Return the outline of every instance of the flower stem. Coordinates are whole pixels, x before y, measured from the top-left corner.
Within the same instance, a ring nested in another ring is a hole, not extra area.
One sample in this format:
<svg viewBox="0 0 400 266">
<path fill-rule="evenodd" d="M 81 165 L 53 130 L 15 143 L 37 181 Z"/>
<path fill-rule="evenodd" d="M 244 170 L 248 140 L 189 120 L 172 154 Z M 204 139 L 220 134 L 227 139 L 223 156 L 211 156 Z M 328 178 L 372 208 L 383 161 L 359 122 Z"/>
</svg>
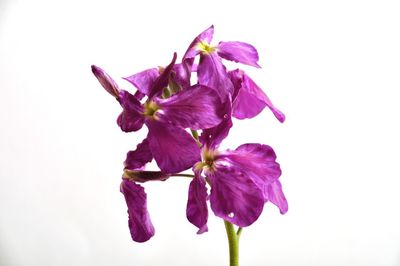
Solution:
<svg viewBox="0 0 400 266">
<path fill-rule="evenodd" d="M 239 266 L 239 237 L 241 233 L 242 229 L 243 228 L 239 228 L 237 233 L 232 223 L 229 222 L 224 220 L 224 222 L 228 239 L 229 246 L 230 266 Z"/>
<path fill-rule="evenodd" d="M 195 176 L 191 174 L 174 174 L 171 176 L 181 177 L 185 177 L 194 178 Z"/>
</svg>

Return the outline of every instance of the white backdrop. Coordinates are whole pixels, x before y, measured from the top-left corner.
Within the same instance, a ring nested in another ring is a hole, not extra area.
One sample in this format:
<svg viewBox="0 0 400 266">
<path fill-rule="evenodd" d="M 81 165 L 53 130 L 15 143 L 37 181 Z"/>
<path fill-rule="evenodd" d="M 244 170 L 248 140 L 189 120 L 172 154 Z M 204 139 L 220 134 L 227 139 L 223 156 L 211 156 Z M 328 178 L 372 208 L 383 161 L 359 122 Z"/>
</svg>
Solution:
<svg viewBox="0 0 400 266">
<path fill-rule="evenodd" d="M 245 142 L 269 143 L 276 150 L 283 172 L 281 179 L 289 204 L 289 212 L 282 217 L 276 207 L 267 204 L 260 220 L 243 231 L 241 242 L 241 265 L 320 265 L 400 265 L 400 173 L 399 169 L 400 11 L 399 1 L 210 1 L 111 1 L 106 4 L 100 1 L 2 1 L 0 6 L 0 265 L 184 265 L 228 265 L 227 243 L 223 223 L 215 217 L 210 217 L 209 232 L 199 236 L 185 217 L 185 210 L 189 180 L 182 178 L 146 185 L 150 213 L 156 229 L 156 236 L 145 244 L 131 242 L 127 221 L 126 206 L 119 187 L 122 165 L 126 152 L 134 147 L 146 135 L 146 128 L 137 134 L 122 134 L 115 122 L 121 108 L 101 87 L 91 73 L 90 65 L 95 64 L 104 68 L 125 88 L 130 88 L 130 84 L 118 78 L 133 74 L 146 68 L 167 64 L 175 50 L 181 57 L 193 38 L 211 24 L 215 25 L 215 42 L 240 40 L 253 44 L 259 50 L 261 70 L 244 67 L 287 116 L 286 123 L 280 124 L 267 109 L 253 121 L 237 121 L 223 147 L 234 148 Z"/>
</svg>

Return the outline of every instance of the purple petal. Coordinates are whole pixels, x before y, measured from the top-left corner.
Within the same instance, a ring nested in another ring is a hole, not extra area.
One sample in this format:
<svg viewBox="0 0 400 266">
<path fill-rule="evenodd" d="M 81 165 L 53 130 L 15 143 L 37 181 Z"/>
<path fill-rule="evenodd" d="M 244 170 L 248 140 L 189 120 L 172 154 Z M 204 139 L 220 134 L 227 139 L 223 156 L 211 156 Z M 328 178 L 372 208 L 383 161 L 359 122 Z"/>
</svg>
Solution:
<svg viewBox="0 0 400 266">
<path fill-rule="evenodd" d="M 153 86 L 152 86 L 148 95 L 149 98 L 152 98 L 154 96 L 161 94 L 164 88 L 168 86 L 170 75 L 176 60 L 178 54 L 174 53 L 173 58 L 168 66 L 164 69 L 159 77 L 154 81 Z"/>
<path fill-rule="evenodd" d="M 112 78 L 102 69 L 101 68 L 94 65 L 91 66 L 92 70 L 93 74 L 94 74 L 100 83 L 106 91 L 116 98 L 118 98 L 119 93 L 119 89 L 118 86 Z"/>
<path fill-rule="evenodd" d="M 285 214 L 288 210 L 288 204 L 282 189 L 281 183 L 277 180 L 271 184 L 267 185 L 266 192 L 268 200 L 270 201 L 280 209 L 280 214 Z"/>
<path fill-rule="evenodd" d="M 138 169 L 142 169 L 147 163 L 151 162 L 152 158 L 153 158 L 149 145 L 148 139 L 146 138 L 141 143 L 137 145 L 136 150 L 127 152 L 127 157 L 124 163 L 125 167 L 125 169 L 133 170 Z"/>
<path fill-rule="evenodd" d="M 224 101 L 227 96 L 232 94 L 234 90 L 233 85 L 226 72 L 226 68 L 223 65 L 219 56 L 215 53 L 211 53 L 200 57 L 200 61 L 198 67 L 197 75 L 198 75 L 199 84 L 207 86 L 212 88 L 218 91 L 220 98 Z"/>
<path fill-rule="evenodd" d="M 123 178 L 133 181 L 143 183 L 150 181 L 163 181 L 167 180 L 170 176 L 170 175 L 163 173 L 159 171 L 153 171 L 133 170 L 125 169 L 124 171 Z"/>
<path fill-rule="evenodd" d="M 200 34 L 193 40 L 185 54 L 182 60 L 194 58 L 195 56 L 199 54 L 200 51 L 199 51 L 198 47 L 197 47 L 200 42 L 211 43 L 214 32 L 214 28 L 212 24 L 211 26 Z"/>
<path fill-rule="evenodd" d="M 233 100 L 233 115 L 235 118 L 242 119 L 255 117 L 257 115 L 267 106 L 271 109 L 275 116 L 280 122 L 284 122 L 285 118 L 285 115 L 273 105 L 271 101 L 268 97 L 256 83 L 241 70 L 229 71 L 229 75 L 235 87 L 235 92 Z"/>
<path fill-rule="evenodd" d="M 183 63 L 179 64 L 174 65 L 172 75 L 171 73 L 172 79 L 172 80 L 176 82 L 181 88 L 182 89 L 184 89 L 190 86 L 190 83 L 191 71 L 187 65 Z"/>
<path fill-rule="evenodd" d="M 263 193 L 257 185 L 253 182 L 251 178 L 238 168 L 234 167 L 218 166 L 216 170 L 207 172 L 206 174 L 211 183 L 211 188 L 210 199 L 211 207 L 215 215 L 225 220 L 242 227 L 248 226 L 257 220 L 263 210 L 264 202 Z"/>
<path fill-rule="evenodd" d="M 186 212 L 187 218 L 192 224 L 199 228 L 198 234 L 200 234 L 208 231 L 207 223 L 208 217 L 207 198 L 207 194 L 206 181 L 201 175 L 200 171 L 195 171 L 195 178 L 191 182 L 189 188 L 189 192 Z"/>
<path fill-rule="evenodd" d="M 130 132 L 139 130 L 143 125 L 144 121 L 143 108 L 141 104 L 138 99 L 127 91 L 120 91 L 118 99 L 120 103 L 123 108 L 123 110 L 119 117 L 118 116 L 117 122 L 121 129 L 125 132 Z"/>
<path fill-rule="evenodd" d="M 259 57 L 256 48 L 249 44 L 243 42 L 239 42 L 220 42 L 218 46 L 218 54 L 223 58 L 228 60 L 237 62 L 260 68 L 258 64 Z"/>
<path fill-rule="evenodd" d="M 203 130 L 202 133 L 199 138 L 200 142 L 207 147 L 212 150 L 216 149 L 219 145 L 228 135 L 231 127 L 232 127 L 231 110 L 231 105 L 230 101 L 226 101 L 223 105 L 224 114 L 225 113 L 229 115 L 224 115 L 224 117 L 221 123 L 215 127 Z"/>
<path fill-rule="evenodd" d="M 200 161 L 200 150 L 197 144 L 191 135 L 181 128 L 176 127 L 171 124 L 161 122 L 148 119 L 150 120 L 146 120 L 146 124 L 149 130 L 148 137 L 150 148 L 159 168 L 165 173 L 178 173 L 192 167 L 196 162 Z"/>
<path fill-rule="evenodd" d="M 222 120 L 225 114 L 218 95 L 214 90 L 208 87 L 200 85 L 194 85 L 194 86 L 179 92 L 171 97 L 166 99 L 158 99 L 156 103 L 160 107 L 160 111 L 156 114 L 161 122 L 170 122 L 182 128 L 190 128 L 196 130 L 210 128 L 219 124 Z"/>
<path fill-rule="evenodd" d="M 262 191 L 265 186 L 274 182 L 278 179 L 281 173 L 280 165 L 276 161 L 276 155 L 272 148 L 269 146 L 261 144 L 255 144 L 251 143 L 249 144 L 244 144 L 240 146 L 234 151 L 229 151 L 221 152 L 218 157 L 218 160 L 221 160 L 229 164 L 239 168 L 252 178 L 253 182 L 257 184 Z"/>
<path fill-rule="evenodd" d="M 148 69 L 141 72 L 125 78 L 123 78 L 132 84 L 142 93 L 146 95 L 150 95 L 150 91 L 156 80 L 160 75 L 159 70 L 156 68 L 150 68 L 152 69 Z"/>
<path fill-rule="evenodd" d="M 137 242 L 144 242 L 148 240 L 155 234 L 155 230 L 152 224 L 149 214 L 147 210 L 147 197 L 143 187 L 133 182 L 127 180 L 123 180 L 120 188 L 125 197 L 126 202 L 128 207 L 129 221 L 129 227 L 132 239 Z"/>
</svg>

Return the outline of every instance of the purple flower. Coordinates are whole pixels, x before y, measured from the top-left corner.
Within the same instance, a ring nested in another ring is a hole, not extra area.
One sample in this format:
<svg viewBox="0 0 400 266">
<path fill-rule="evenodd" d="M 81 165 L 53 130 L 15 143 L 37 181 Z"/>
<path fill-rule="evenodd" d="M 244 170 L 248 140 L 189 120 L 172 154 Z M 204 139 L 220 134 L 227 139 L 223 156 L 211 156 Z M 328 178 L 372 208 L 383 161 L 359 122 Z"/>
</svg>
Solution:
<svg viewBox="0 0 400 266">
<path fill-rule="evenodd" d="M 197 69 L 197 74 L 199 83 L 216 89 L 220 94 L 223 99 L 228 94 L 232 94 L 234 90 L 233 85 L 227 75 L 225 66 L 221 63 L 221 58 L 257 67 L 259 67 L 258 62 L 259 57 L 256 49 L 252 45 L 242 42 L 221 42 L 216 46 L 212 46 L 211 43 L 215 27 L 211 26 L 195 38 L 190 45 L 183 58 L 183 60 L 188 67 L 190 69 L 194 61 L 195 56 L 200 55 L 200 60 Z"/>
<path fill-rule="evenodd" d="M 224 115 L 219 97 L 212 88 L 202 85 L 196 85 L 188 87 L 167 98 L 162 98 L 163 92 L 170 82 L 171 73 L 176 59 L 176 53 L 173 59 L 159 76 L 151 69 L 138 74 L 135 79 L 130 80 L 137 85 L 139 92 L 133 95 L 124 90 L 120 90 L 112 78 L 99 67 L 92 66 L 92 70 L 104 88 L 118 100 L 123 110 L 116 122 L 124 132 L 138 131 L 145 123 L 149 131 L 146 140 L 150 156 L 154 158 L 163 173 L 176 173 L 192 167 L 200 158 L 200 150 L 194 139 L 183 129 L 188 128 L 195 130 L 210 128 L 220 123 Z M 142 104 L 139 99 L 143 98 L 143 95 L 147 95 L 147 100 Z"/>
<path fill-rule="evenodd" d="M 230 116 L 219 125 L 213 128 L 204 130 L 200 138 L 203 145 L 202 152 L 202 161 L 195 164 L 194 169 L 195 177 L 190 184 L 187 208 L 187 219 L 199 229 L 198 234 L 207 231 L 207 197 L 206 181 L 210 184 L 211 189 L 209 198 L 211 207 L 215 215 L 241 227 L 249 226 L 257 220 L 263 209 L 265 203 L 269 201 L 278 206 L 283 215 L 288 209 L 287 202 L 283 193 L 278 179 L 281 174 L 280 166 L 276 161 L 276 155 L 272 148 L 266 145 L 253 143 L 244 144 L 233 150 L 219 151 L 218 146 L 227 135 L 232 124 Z"/>
<path fill-rule="evenodd" d="M 128 209 L 129 218 L 128 223 L 132 239 L 137 242 L 144 242 L 150 239 L 155 234 L 155 230 L 150 218 L 147 208 L 147 196 L 142 186 L 136 183 L 137 182 L 143 183 L 149 181 L 153 181 L 158 180 L 163 181 L 169 178 L 169 175 L 158 171 L 144 171 L 145 165 L 152 160 L 152 157 L 147 138 L 142 143 L 138 144 L 136 150 L 128 152 L 126 161 L 125 162 L 125 168 L 122 183 L 121 181 L 120 191 L 124 195 Z"/>
</svg>

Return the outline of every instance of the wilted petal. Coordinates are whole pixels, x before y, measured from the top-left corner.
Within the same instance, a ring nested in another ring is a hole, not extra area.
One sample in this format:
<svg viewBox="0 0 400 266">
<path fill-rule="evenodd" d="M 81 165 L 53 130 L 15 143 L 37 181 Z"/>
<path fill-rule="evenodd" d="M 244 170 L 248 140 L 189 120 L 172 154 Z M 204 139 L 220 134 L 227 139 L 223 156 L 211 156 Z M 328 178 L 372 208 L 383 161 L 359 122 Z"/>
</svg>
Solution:
<svg viewBox="0 0 400 266">
<path fill-rule="evenodd" d="M 208 87 L 200 85 L 195 85 L 177 93 L 166 99 L 157 99 L 157 105 L 161 108 L 157 115 L 162 122 L 170 122 L 182 128 L 190 128 L 196 130 L 208 128 L 218 125 L 221 121 L 226 113 L 224 113 L 218 94 L 212 89 Z"/>
<path fill-rule="evenodd" d="M 123 110 L 119 117 L 118 116 L 117 122 L 121 129 L 125 132 L 138 131 L 143 125 L 144 121 L 143 108 L 141 104 L 138 99 L 127 91 L 120 91 L 118 99 L 120 103 L 123 108 Z"/>
<path fill-rule="evenodd" d="M 288 204 L 282 189 L 281 183 L 277 180 L 271 184 L 268 185 L 266 189 L 267 199 L 270 201 L 280 209 L 280 214 L 285 214 L 288 210 Z"/>
<path fill-rule="evenodd" d="M 197 73 L 198 76 L 199 84 L 204 85 L 217 90 L 220 96 L 221 100 L 225 100 L 227 96 L 233 94 L 233 85 L 226 72 L 226 68 L 223 65 L 219 56 L 215 53 L 211 53 L 206 55 L 201 55 Z"/>
<path fill-rule="evenodd" d="M 263 209 L 264 203 L 263 193 L 257 185 L 253 182 L 251 178 L 238 168 L 225 166 L 218 166 L 215 171 L 210 171 L 206 173 L 211 183 L 211 188 L 210 199 L 211 207 L 215 215 L 225 220 L 242 227 L 248 226 L 258 219 Z"/>
<path fill-rule="evenodd" d="M 285 118 L 285 115 L 273 105 L 271 101 L 268 97 L 256 83 L 241 70 L 230 71 L 229 75 L 235 87 L 235 92 L 233 100 L 233 116 L 239 119 L 251 118 L 257 116 L 267 105 L 271 110 L 275 116 L 280 122 L 284 122 Z"/>
<path fill-rule="evenodd" d="M 170 177 L 170 175 L 163 173 L 160 171 L 151 171 L 137 170 L 133 170 L 125 169 L 124 172 L 123 177 L 132 181 L 143 183 L 150 181 L 164 181 Z"/>
<path fill-rule="evenodd" d="M 201 175 L 200 171 L 195 171 L 195 178 L 191 182 L 189 188 L 188 200 L 187 204 L 187 208 L 186 212 L 187 218 L 192 224 L 199 228 L 198 234 L 200 234 L 208 231 L 207 222 L 208 218 L 207 197 L 207 190 L 206 183 L 205 179 Z"/>
<path fill-rule="evenodd" d="M 237 42 L 220 42 L 218 46 L 218 54 L 223 58 L 228 60 L 237 62 L 260 68 L 258 64 L 259 57 L 256 48 L 249 44 L 242 42 L 235 41 Z"/>
<path fill-rule="evenodd" d="M 119 89 L 118 86 L 112 78 L 102 69 L 101 68 L 94 65 L 91 66 L 93 73 L 105 90 L 113 96 L 117 98 L 118 98 L 119 93 Z"/>
<path fill-rule="evenodd" d="M 134 151 L 130 151 L 127 153 L 127 157 L 124 163 L 125 167 L 125 169 L 135 170 L 136 169 L 140 169 L 143 167 L 152 160 L 153 157 L 150 149 L 148 140 L 147 138 L 142 141 L 142 143 L 138 144 L 135 150 Z"/>
<path fill-rule="evenodd" d="M 191 135 L 181 128 L 179 128 L 171 124 L 161 122 L 148 119 L 150 120 L 145 120 L 149 130 L 148 137 L 150 148 L 159 168 L 165 173 L 178 173 L 191 167 L 197 162 L 200 161 L 200 150 L 197 144 Z"/>
<path fill-rule="evenodd" d="M 276 181 L 280 177 L 281 173 L 280 165 L 276 161 L 276 154 L 270 146 L 261 144 L 251 143 L 249 144 L 244 144 L 240 146 L 234 151 L 228 151 L 222 152 L 218 155 L 217 159 L 228 163 L 243 170 L 248 176 L 252 178 L 253 182 L 258 185 L 261 190 L 264 190 L 265 186 Z"/>
<path fill-rule="evenodd" d="M 155 81 L 160 75 L 158 68 L 150 68 L 152 69 L 148 69 L 141 72 L 125 78 L 123 78 L 132 84 L 142 93 L 146 95 L 149 95 L 151 89 L 155 82 Z"/>
<path fill-rule="evenodd" d="M 200 50 L 198 48 L 198 44 L 201 42 L 210 43 L 212 39 L 214 31 L 214 28 L 212 24 L 211 26 L 200 34 L 193 40 L 185 54 L 183 58 L 184 60 L 186 59 L 190 59 L 194 57 L 199 54 Z"/>
<path fill-rule="evenodd" d="M 124 195 L 128 207 L 129 221 L 129 227 L 132 239 L 137 242 L 144 242 L 150 239 L 154 235 L 155 231 L 150 218 L 149 214 L 147 210 L 147 197 L 143 187 L 139 185 L 125 179 L 122 182 L 120 187 L 121 191 Z"/>
<path fill-rule="evenodd" d="M 161 94 L 164 88 L 168 86 L 170 76 L 178 54 L 174 53 L 173 58 L 170 63 L 162 72 L 154 82 L 152 87 L 151 87 L 149 92 L 148 97 L 151 98 L 154 96 Z"/>
</svg>

